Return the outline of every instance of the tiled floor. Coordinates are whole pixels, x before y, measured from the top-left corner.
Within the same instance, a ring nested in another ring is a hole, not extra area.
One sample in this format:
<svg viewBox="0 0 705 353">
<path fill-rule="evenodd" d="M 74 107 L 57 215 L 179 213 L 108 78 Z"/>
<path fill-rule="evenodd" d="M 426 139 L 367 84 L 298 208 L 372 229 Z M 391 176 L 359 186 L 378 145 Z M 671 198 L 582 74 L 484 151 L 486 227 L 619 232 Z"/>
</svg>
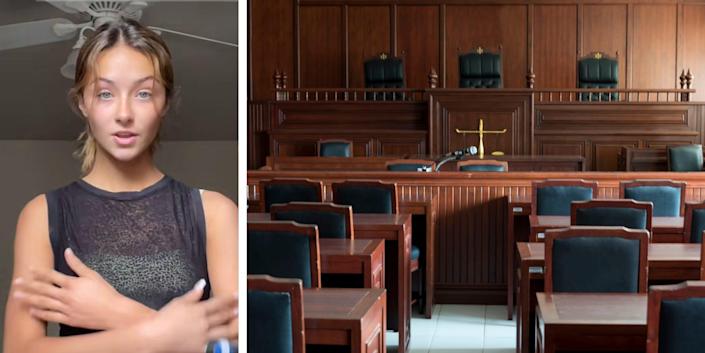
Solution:
<svg viewBox="0 0 705 353">
<path fill-rule="evenodd" d="M 515 321 L 506 320 L 506 306 L 460 305 L 436 305 L 431 319 L 426 319 L 415 313 L 411 323 L 411 332 L 410 353 L 514 353 L 516 336 Z M 398 334 L 389 332 L 387 336 L 388 353 L 397 353 Z"/>
</svg>

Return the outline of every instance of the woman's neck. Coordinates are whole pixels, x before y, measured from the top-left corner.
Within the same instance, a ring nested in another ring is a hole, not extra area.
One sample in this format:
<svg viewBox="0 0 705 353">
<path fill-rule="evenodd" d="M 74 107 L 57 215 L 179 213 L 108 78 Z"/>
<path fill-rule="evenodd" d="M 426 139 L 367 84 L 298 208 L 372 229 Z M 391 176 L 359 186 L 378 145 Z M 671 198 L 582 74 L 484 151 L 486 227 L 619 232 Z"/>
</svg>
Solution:
<svg viewBox="0 0 705 353">
<path fill-rule="evenodd" d="M 153 159 L 150 153 L 146 152 L 132 161 L 124 162 L 116 160 L 99 149 L 96 152 L 96 156 L 92 170 L 82 179 L 94 186 L 111 192 L 138 191 L 142 190 L 154 184 L 161 179 L 164 175 L 154 164 Z"/>
</svg>

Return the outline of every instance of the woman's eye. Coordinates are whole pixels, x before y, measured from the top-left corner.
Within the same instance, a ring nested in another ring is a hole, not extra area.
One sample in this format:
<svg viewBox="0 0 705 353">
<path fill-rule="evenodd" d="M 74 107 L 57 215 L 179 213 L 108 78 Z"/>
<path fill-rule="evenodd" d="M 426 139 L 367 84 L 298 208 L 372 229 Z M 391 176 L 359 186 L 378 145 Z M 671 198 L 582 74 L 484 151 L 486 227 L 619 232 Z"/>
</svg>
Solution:
<svg viewBox="0 0 705 353">
<path fill-rule="evenodd" d="M 112 98 L 112 93 L 107 91 L 103 91 L 97 94 L 100 99 L 107 100 L 108 100 Z"/>
<path fill-rule="evenodd" d="M 141 99 L 147 99 L 151 98 L 152 94 L 150 92 L 146 91 L 140 91 L 139 93 L 138 91 L 137 97 Z"/>
</svg>

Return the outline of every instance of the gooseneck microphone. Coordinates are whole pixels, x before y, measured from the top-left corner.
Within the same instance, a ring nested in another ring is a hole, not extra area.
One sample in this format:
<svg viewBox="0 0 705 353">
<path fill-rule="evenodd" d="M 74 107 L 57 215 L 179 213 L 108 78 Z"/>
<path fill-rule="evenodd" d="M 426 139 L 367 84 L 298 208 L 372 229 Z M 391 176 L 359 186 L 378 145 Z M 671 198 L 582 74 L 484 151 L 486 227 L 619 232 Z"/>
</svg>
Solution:
<svg viewBox="0 0 705 353">
<path fill-rule="evenodd" d="M 477 155 L 477 146 L 470 146 L 463 149 L 460 149 L 449 153 L 442 157 L 436 164 L 435 171 L 439 171 L 441 166 L 452 160 L 458 160 L 462 159 L 466 155 Z"/>
</svg>

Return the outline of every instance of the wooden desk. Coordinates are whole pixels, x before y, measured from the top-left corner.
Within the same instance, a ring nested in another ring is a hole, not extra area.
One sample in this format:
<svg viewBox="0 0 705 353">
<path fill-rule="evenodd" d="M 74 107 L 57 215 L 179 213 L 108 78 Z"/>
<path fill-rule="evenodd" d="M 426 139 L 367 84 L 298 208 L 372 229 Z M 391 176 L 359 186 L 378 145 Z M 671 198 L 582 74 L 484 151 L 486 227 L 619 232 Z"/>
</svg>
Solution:
<svg viewBox="0 0 705 353">
<path fill-rule="evenodd" d="M 424 317 L 431 319 L 432 315 L 434 299 L 436 258 L 435 255 L 435 233 L 436 211 L 438 207 L 438 198 L 433 196 L 427 200 L 411 200 L 400 203 L 400 213 L 407 213 L 412 215 L 412 221 L 418 219 L 413 216 L 422 217 L 424 221 L 423 228 L 425 230 L 424 243 L 420 250 L 424 253 L 423 261 L 420 265 L 424 270 L 424 277 L 422 285 L 424 286 L 424 297 L 425 301 L 421 304 Z M 418 229 L 414 225 L 411 230 Z"/>
<path fill-rule="evenodd" d="M 386 162 L 398 159 L 425 159 L 438 160 L 443 156 L 437 156 L 406 154 L 406 155 L 367 157 L 326 157 L 304 156 L 271 156 L 267 157 L 265 166 L 260 169 L 264 170 L 287 171 L 338 171 L 386 171 Z M 509 171 L 585 171 L 585 158 L 580 156 L 568 156 L 550 155 L 542 156 L 520 155 L 507 155 L 503 156 L 489 156 L 485 158 L 509 162 Z M 455 171 L 457 167 L 457 161 L 451 161 L 441 166 L 441 171 Z M 462 160 L 475 159 L 480 159 L 475 156 L 467 156 Z"/>
<path fill-rule="evenodd" d="M 533 306 L 531 302 L 533 290 L 531 286 L 531 280 L 542 281 L 543 277 L 544 258 L 545 250 L 544 243 L 536 243 L 518 242 L 517 246 L 520 262 L 519 285 L 519 291 L 517 303 L 517 352 L 526 353 L 530 351 L 532 321 L 531 320 Z M 648 255 L 649 281 L 674 281 L 695 280 L 699 279 L 701 244 L 677 244 L 657 243 L 649 245 Z M 536 291 L 541 291 L 544 285 L 540 284 Z"/>
<path fill-rule="evenodd" d="M 319 239 L 321 266 L 321 274 L 350 274 L 361 275 L 363 282 L 363 288 L 384 288 L 384 240 L 380 239 Z M 322 286 L 326 286 L 325 281 Z"/>
<path fill-rule="evenodd" d="M 399 332 L 399 353 L 406 352 L 410 338 L 411 298 L 410 263 L 411 241 L 411 214 L 353 214 L 353 220 L 356 239 L 385 239 L 385 286 L 389 293 L 389 300 L 387 322 L 388 328 Z M 267 221 L 271 220 L 269 213 L 248 213 L 248 221 Z"/>
<path fill-rule="evenodd" d="M 543 293 L 537 293 L 536 345 L 536 352 L 544 353 L 553 353 L 557 351 L 579 350 L 596 351 L 623 351 L 644 352 L 646 345 L 646 334 L 647 294 L 631 294 L 603 293 L 599 294 L 577 293 L 554 293 L 550 295 Z"/>
<path fill-rule="evenodd" d="M 570 219 L 554 218 L 559 216 L 541 216 L 537 219 L 531 219 L 531 196 L 530 193 L 514 197 L 507 197 L 507 218 L 508 222 L 506 267 L 508 283 L 507 290 L 507 319 L 511 321 L 514 308 L 514 291 L 516 254 L 513 245 L 518 241 L 531 241 L 533 232 L 539 233 L 548 229 L 569 226 Z M 652 241 L 657 242 L 686 242 L 683 227 L 683 217 L 654 217 L 652 221 L 654 235 Z M 528 219 L 528 229 L 524 227 L 525 219 Z M 599 198 L 605 198 L 606 195 L 598 195 Z"/>
<path fill-rule="evenodd" d="M 386 291 L 382 289 L 354 289 L 332 288 L 322 288 L 318 289 L 303 289 L 305 340 L 307 345 L 333 345 L 350 346 L 350 353 L 377 352 L 386 352 L 385 332 L 386 328 Z M 315 346 L 307 349 L 315 351 Z"/>
<path fill-rule="evenodd" d="M 650 242 L 661 243 L 679 243 L 684 242 L 683 228 L 684 217 L 653 217 L 652 222 L 653 234 Z M 530 240 L 535 241 L 543 241 L 545 231 L 549 229 L 565 228 L 570 226 L 570 216 L 535 216 L 533 215 L 529 217 L 530 229 Z"/>
<path fill-rule="evenodd" d="M 258 171 L 247 171 L 248 198 L 251 202 L 259 199 L 258 185 L 259 181 L 275 178 L 306 178 L 322 181 L 327 191 L 332 183 L 352 179 L 367 179 L 397 183 L 400 204 L 411 201 L 428 201 L 437 196 L 436 220 L 434 226 L 436 238 L 435 249 L 434 297 L 437 304 L 467 304 L 502 305 L 507 304 L 509 283 L 514 279 L 516 268 L 506 266 L 516 252 L 516 240 L 529 238 L 521 238 L 523 231 L 528 235 L 529 224 L 527 216 L 513 215 L 508 219 L 507 199 L 526 198 L 531 195 L 531 184 L 533 180 L 554 179 L 582 179 L 598 181 L 598 198 L 615 198 L 619 194 L 619 182 L 637 179 L 668 179 L 687 182 L 685 202 L 699 201 L 705 193 L 705 172 L 697 173 L 654 172 L 650 173 L 566 172 L 550 172 L 467 173 L 457 172 L 425 173 L 408 172 L 306 171 Z M 513 220 L 520 223 L 514 223 L 512 232 L 508 231 Z M 390 270 L 387 266 L 387 278 Z"/>
<path fill-rule="evenodd" d="M 436 218 L 438 206 L 438 197 L 435 195 L 428 195 L 428 198 L 424 199 L 399 200 L 399 205 L 400 213 L 412 214 L 412 223 L 419 220 L 422 216 L 424 221 L 422 234 L 424 238 L 420 241 L 415 240 L 412 236 L 412 242 L 419 247 L 423 254 L 421 265 L 425 271 L 423 281 L 425 302 L 421 303 L 423 315 L 427 318 L 431 318 L 433 310 L 432 306 L 435 301 L 435 278 L 437 265 L 435 231 Z M 248 210 L 260 210 L 260 199 L 248 199 Z M 324 202 L 332 202 L 332 189 L 327 183 L 324 187 Z M 422 231 L 417 227 L 412 227 L 417 236 Z M 387 254 L 391 249 L 387 249 Z"/>
</svg>

